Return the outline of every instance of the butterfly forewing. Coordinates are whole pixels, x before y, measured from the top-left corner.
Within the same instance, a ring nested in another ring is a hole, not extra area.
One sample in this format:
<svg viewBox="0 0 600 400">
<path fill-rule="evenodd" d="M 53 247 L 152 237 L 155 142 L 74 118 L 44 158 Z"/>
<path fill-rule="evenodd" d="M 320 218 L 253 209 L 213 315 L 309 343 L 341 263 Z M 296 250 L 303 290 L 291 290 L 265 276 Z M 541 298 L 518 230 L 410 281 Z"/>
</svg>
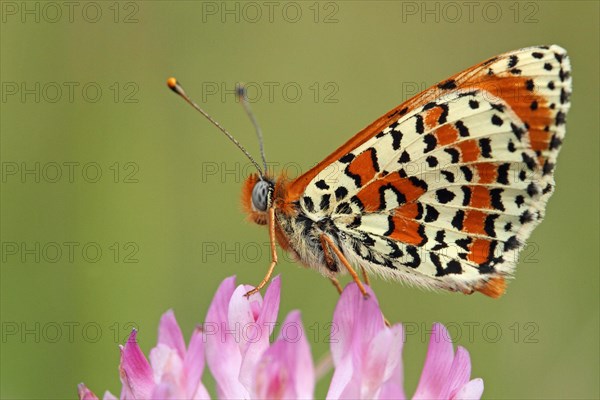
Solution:
<svg viewBox="0 0 600 400">
<path fill-rule="evenodd" d="M 341 234 L 342 249 L 350 260 L 377 274 L 427 287 L 465 291 L 486 290 L 486 283 L 511 275 L 517 260 L 517 253 L 543 216 L 546 202 L 553 189 L 553 169 L 565 131 L 564 126 L 571 88 L 570 67 L 565 51 L 557 46 L 522 49 L 493 58 L 438 84 L 393 110 L 362 131 L 315 168 L 291 183 L 302 211 L 313 220 L 331 219 Z M 492 289 L 487 294 L 501 295 Z"/>
</svg>

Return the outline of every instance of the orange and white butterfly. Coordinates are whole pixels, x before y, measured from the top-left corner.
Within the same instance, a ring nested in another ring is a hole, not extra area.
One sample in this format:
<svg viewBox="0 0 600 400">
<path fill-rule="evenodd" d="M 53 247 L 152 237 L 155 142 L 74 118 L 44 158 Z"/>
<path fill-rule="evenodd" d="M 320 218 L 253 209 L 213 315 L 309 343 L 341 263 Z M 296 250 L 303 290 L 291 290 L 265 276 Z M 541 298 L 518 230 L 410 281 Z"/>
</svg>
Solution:
<svg viewBox="0 0 600 400">
<path fill-rule="evenodd" d="M 277 263 L 276 242 L 305 266 L 316 270 L 335 281 L 337 275 L 348 271 L 364 292 L 364 288 L 353 266 L 375 275 L 424 287 L 471 293 L 478 291 L 492 297 L 500 297 L 506 289 L 506 280 L 515 270 L 517 253 L 543 217 L 546 205 L 554 186 L 553 171 L 565 132 L 565 117 L 570 106 L 571 82 L 570 65 L 564 48 L 553 45 L 521 49 L 490 58 L 426 90 L 387 113 L 362 130 L 309 171 L 293 180 L 268 176 L 237 141 L 188 97 L 174 78 L 168 79 L 168 85 L 224 132 L 252 161 L 259 172 L 250 176 L 244 184 L 242 202 L 252 221 L 269 227 L 272 261 L 264 279 L 250 295 L 264 286 Z"/>
</svg>

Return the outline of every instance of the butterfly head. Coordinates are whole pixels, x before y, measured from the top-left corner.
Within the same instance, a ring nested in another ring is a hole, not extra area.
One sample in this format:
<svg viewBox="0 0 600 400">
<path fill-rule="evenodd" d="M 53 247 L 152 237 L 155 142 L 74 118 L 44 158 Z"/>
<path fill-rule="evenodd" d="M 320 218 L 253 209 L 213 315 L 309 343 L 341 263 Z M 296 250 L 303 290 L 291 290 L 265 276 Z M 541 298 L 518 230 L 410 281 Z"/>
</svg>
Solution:
<svg viewBox="0 0 600 400">
<path fill-rule="evenodd" d="M 243 187 L 242 200 L 243 206 L 252 221 L 260 225 L 265 225 L 267 222 L 267 213 L 273 202 L 273 195 L 275 186 L 275 182 L 271 179 L 257 174 L 251 174 L 247 179 Z"/>
</svg>

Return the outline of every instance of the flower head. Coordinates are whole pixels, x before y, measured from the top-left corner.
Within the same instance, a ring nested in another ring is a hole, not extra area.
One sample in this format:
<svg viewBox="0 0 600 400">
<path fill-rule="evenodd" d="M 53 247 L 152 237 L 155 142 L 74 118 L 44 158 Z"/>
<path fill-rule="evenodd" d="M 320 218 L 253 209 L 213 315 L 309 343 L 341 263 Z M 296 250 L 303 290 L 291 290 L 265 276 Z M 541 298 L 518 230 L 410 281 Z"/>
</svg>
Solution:
<svg viewBox="0 0 600 400">
<path fill-rule="evenodd" d="M 157 346 L 150 351 L 150 362 L 146 359 L 137 342 L 137 331 L 133 330 L 124 346 L 120 347 L 121 355 L 119 369 L 122 386 L 120 398 L 123 400 L 136 399 L 206 399 L 211 398 L 201 381 L 204 365 L 204 354 L 202 332 L 200 328 L 196 328 L 193 333 L 187 349 L 180 329 L 173 312 L 169 310 L 162 316 L 159 326 Z M 85 385 L 79 384 L 79 399 L 98 399 Z M 116 399 L 107 391 L 104 396 L 104 400 Z"/>
<path fill-rule="evenodd" d="M 369 298 L 365 299 L 356 284 L 350 284 L 345 289 L 336 307 L 333 321 L 341 336 L 338 343 L 332 343 L 331 350 L 335 366 L 335 370 L 327 397 L 329 399 L 404 399 L 402 351 L 404 340 L 404 333 L 401 323 L 386 328 L 376 297 L 371 289 L 367 287 Z M 479 399 L 483 391 L 483 381 L 479 379 L 470 380 L 471 366 L 468 351 L 459 346 L 455 355 L 452 343 L 446 328 L 441 324 L 434 324 L 424 368 L 419 384 L 412 399 Z"/>
<path fill-rule="evenodd" d="M 203 327 L 195 329 L 187 349 L 180 329 L 171 310 L 161 317 L 157 346 L 152 349 L 148 361 L 137 344 L 135 329 L 121 350 L 120 375 L 123 386 L 120 399 L 207 399 L 209 395 L 201 381 L 205 360 L 215 380 L 218 397 L 223 399 L 236 398 L 308 399 L 313 397 L 315 385 L 315 370 L 310 350 L 298 311 L 291 311 L 281 327 L 277 338 L 272 344 L 269 339 L 276 325 L 280 296 L 280 278 L 275 277 L 263 297 L 258 293 L 247 298 L 243 295 L 253 288 L 243 285 L 236 286 L 234 276 L 224 280 L 218 289 L 209 308 Z M 386 327 L 375 294 L 368 288 L 369 298 L 364 298 L 356 284 L 352 283 L 343 291 L 334 313 L 332 328 L 336 339 L 331 341 L 331 354 L 335 370 L 327 395 L 327 399 L 404 399 L 402 350 L 404 342 L 404 332 L 401 324 Z M 423 371 L 413 399 L 479 399 L 483 391 L 483 380 L 471 378 L 471 366 L 468 352 L 460 346 L 455 353 L 447 330 L 442 324 L 434 324 Z M 97 400 L 95 394 L 82 384 L 78 387 L 80 399 Z M 104 396 L 105 400 L 116 399 L 108 391 Z"/>
<path fill-rule="evenodd" d="M 248 299 L 243 295 L 253 288 L 243 285 L 235 286 L 235 277 L 225 279 L 220 286 L 210 306 L 204 323 L 206 338 L 206 351 L 207 363 L 217 383 L 217 391 L 220 398 L 294 398 L 302 394 L 302 397 L 312 397 L 314 382 L 313 364 L 309 346 L 301 332 L 299 342 L 291 342 L 281 335 L 272 345 L 269 340 L 276 324 L 280 297 L 280 277 L 274 278 L 267 290 L 263 299 L 259 292 Z M 303 332 L 298 312 L 291 312 L 283 326 L 294 324 Z"/>
</svg>

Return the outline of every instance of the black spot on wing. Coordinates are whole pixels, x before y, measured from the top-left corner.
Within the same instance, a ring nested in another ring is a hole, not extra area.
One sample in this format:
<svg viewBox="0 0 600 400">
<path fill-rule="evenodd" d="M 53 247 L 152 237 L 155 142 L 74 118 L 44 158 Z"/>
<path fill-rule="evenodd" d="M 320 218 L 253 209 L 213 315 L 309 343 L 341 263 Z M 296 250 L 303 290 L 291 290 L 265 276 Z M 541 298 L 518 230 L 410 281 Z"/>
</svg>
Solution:
<svg viewBox="0 0 600 400">
<path fill-rule="evenodd" d="M 349 200 L 353 203 L 361 210 L 364 210 L 364 206 L 360 199 L 355 195 Z"/>
<path fill-rule="evenodd" d="M 438 164 L 438 160 L 436 157 L 432 156 L 428 156 L 426 159 L 426 161 L 429 167 L 432 168 L 436 167 Z"/>
<path fill-rule="evenodd" d="M 325 181 L 321 179 L 315 183 L 316 187 L 322 190 L 328 190 L 330 188 Z"/>
<path fill-rule="evenodd" d="M 399 163 L 409 163 L 410 161 L 410 157 L 409 153 L 405 150 L 404 150 L 399 159 Z"/>
<path fill-rule="evenodd" d="M 461 186 L 461 189 L 463 193 L 463 200 L 462 205 L 466 207 L 467 206 L 469 205 L 471 198 L 472 193 L 471 189 L 467 186 Z"/>
<path fill-rule="evenodd" d="M 430 223 L 435 221 L 439 218 L 439 214 L 438 210 L 434 207 L 430 205 L 426 205 L 426 211 L 424 220 L 426 223 Z"/>
<path fill-rule="evenodd" d="M 450 274 L 461 274 L 462 272 L 462 268 L 460 263 L 456 260 L 451 260 L 446 263 L 446 268 L 440 268 L 438 269 L 436 265 L 436 276 L 444 276 Z"/>
<path fill-rule="evenodd" d="M 439 84 L 438 83 L 438 88 L 442 89 L 443 90 L 449 90 L 454 89 L 457 87 L 456 82 L 452 79 L 451 79 Z"/>
<path fill-rule="evenodd" d="M 502 202 L 502 199 L 501 194 L 502 194 L 504 190 L 500 188 L 495 188 L 490 190 L 490 194 L 491 204 L 494 209 L 502 211 L 505 211 L 505 208 Z"/>
<path fill-rule="evenodd" d="M 351 214 L 352 212 L 350 205 L 346 202 L 342 202 L 338 204 L 335 210 L 335 213 L 338 214 Z"/>
<path fill-rule="evenodd" d="M 555 164 L 551 162 L 548 160 L 546 160 L 543 167 L 543 175 L 546 175 L 551 174 L 554 168 Z"/>
<path fill-rule="evenodd" d="M 521 195 L 517 195 L 515 198 L 515 203 L 519 208 L 524 202 L 524 197 Z"/>
<path fill-rule="evenodd" d="M 520 215 L 519 220 L 521 224 L 525 224 L 533 221 L 534 220 L 534 216 L 533 215 L 529 210 L 526 210 Z"/>
<path fill-rule="evenodd" d="M 457 122 L 456 120 L 455 126 L 458 130 L 460 136 L 463 137 L 467 137 L 471 134 L 470 133 L 468 129 L 464 124 L 462 121 L 458 120 Z"/>
<path fill-rule="evenodd" d="M 562 139 L 560 139 L 555 133 L 552 138 L 551 140 L 550 147 L 551 150 L 555 150 L 559 148 L 562 144 Z"/>
<path fill-rule="evenodd" d="M 479 140 L 479 146 L 481 151 L 481 155 L 485 158 L 491 158 L 491 142 L 489 138 L 482 138 L 480 139 Z"/>
<path fill-rule="evenodd" d="M 453 218 L 451 222 L 452 226 L 459 230 L 459 231 L 463 229 L 463 225 L 465 216 L 465 214 L 463 210 L 458 210 Z"/>
<path fill-rule="evenodd" d="M 421 264 L 421 260 L 416 247 L 408 244 L 407 248 L 407 252 L 412 258 L 412 260 L 406 260 L 404 264 L 405 265 L 412 268 L 416 268 Z"/>
<path fill-rule="evenodd" d="M 449 171 L 442 170 L 441 173 L 445 178 L 448 182 L 453 183 L 455 182 L 455 177 L 453 172 Z"/>
<path fill-rule="evenodd" d="M 426 134 L 423 139 L 426 145 L 426 148 L 424 149 L 424 153 L 426 153 L 430 152 L 435 149 L 436 145 L 437 145 L 437 141 L 436 137 L 432 134 Z"/>
<path fill-rule="evenodd" d="M 503 184 L 507 185 L 509 184 L 508 177 L 508 172 L 510 168 L 510 164 L 508 163 L 504 163 L 499 166 L 497 170 L 497 182 Z"/>
<path fill-rule="evenodd" d="M 460 153 L 457 149 L 453 148 L 445 148 L 444 151 L 451 156 L 451 162 L 454 163 L 458 163 L 460 158 Z"/>
<path fill-rule="evenodd" d="M 442 104 L 438 106 L 441 108 L 442 108 L 442 112 L 439 117 L 438 120 L 438 124 L 441 124 L 439 125 L 446 123 L 448 114 L 449 112 L 449 108 L 447 104 Z"/>
<path fill-rule="evenodd" d="M 436 197 L 439 202 L 443 204 L 446 204 L 451 201 L 455 198 L 455 194 L 452 192 L 444 188 L 436 190 Z"/>
<path fill-rule="evenodd" d="M 403 136 L 401 132 L 395 130 L 391 132 L 392 138 L 392 146 L 394 150 L 398 150 L 400 148 L 402 136 Z"/>
<path fill-rule="evenodd" d="M 461 166 L 460 169 L 464 176 L 466 181 L 471 182 L 473 177 L 473 174 L 470 168 L 466 166 Z"/>
<path fill-rule="evenodd" d="M 414 117 L 416 118 L 415 127 L 416 131 L 418 134 L 422 134 L 424 131 L 424 123 L 422 115 L 418 114 Z"/>
<path fill-rule="evenodd" d="M 335 193 L 336 199 L 337 201 L 341 201 L 343 199 L 348 195 L 348 191 L 345 187 L 341 186 L 339 186 L 339 187 L 335 189 Z"/>
<path fill-rule="evenodd" d="M 505 242 L 504 246 L 504 250 L 507 251 L 513 250 L 518 248 L 520 245 L 520 243 L 516 236 L 512 236 Z"/>
<path fill-rule="evenodd" d="M 526 89 L 530 91 L 534 91 L 534 87 L 535 87 L 534 83 L 532 79 L 530 79 L 526 81 L 525 86 L 526 84 Z"/>
<path fill-rule="evenodd" d="M 523 161 L 530 170 L 534 170 L 536 167 L 536 163 L 534 159 L 532 157 L 525 153 L 522 153 L 522 159 Z"/>
<path fill-rule="evenodd" d="M 527 187 L 526 192 L 527 190 L 527 194 L 531 197 L 533 197 L 539 194 L 539 189 L 537 185 L 533 182 L 531 182 Z"/>
<path fill-rule="evenodd" d="M 519 127 L 513 123 L 510 124 L 511 128 L 512 131 L 520 142 L 521 138 L 522 140 L 522 136 L 525 131 L 524 129 Z"/>
<path fill-rule="evenodd" d="M 459 239 L 455 241 L 456 245 L 457 245 L 466 251 L 469 251 L 469 247 L 472 241 L 472 238 L 468 237 L 464 237 L 466 238 Z"/>
<path fill-rule="evenodd" d="M 321 198 L 320 205 L 320 209 L 324 211 L 326 211 L 328 210 L 330 205 L 330 201 L 331 195 L 329 194 L 324 194 Z"/>
<path fill-rule="evenodd" d="M 425 181 L 413 176 L 409 178 L 409 180 L 413 185 L 422 189 L 425 191 L 429 190 L 428 189 L 428 186 L 426 182 Z"/>
<path fill-rule="evenodd" d="M 500 112 L 504 112 L 505 108 L 506 107 L 502 104 L 496 103 L 490 103 L 491 109 L 493 109 Z"/>
<path fill-rule="evenodd" d="M 340 158 L 339 161 L 342 163 L 350 163 L 355 157 L 352 153 L 348 153 Z"/>
<path fill-rule="evenodd" d="M 315 208 L 314 209 L 314 204 L 311 198 L 307 196 L 304 196 L 303 198 L 303 202 L 306 209 L 310 212 L 314 212 Z"/>
<path fill-rule="evenodd" d="M 500 216 L 496 214 L 491 214 L 486 217 L 484 224 L 484 231 L 491 237 L 496 237 L 495 228 L 495 220 Z"/>
</svg>

